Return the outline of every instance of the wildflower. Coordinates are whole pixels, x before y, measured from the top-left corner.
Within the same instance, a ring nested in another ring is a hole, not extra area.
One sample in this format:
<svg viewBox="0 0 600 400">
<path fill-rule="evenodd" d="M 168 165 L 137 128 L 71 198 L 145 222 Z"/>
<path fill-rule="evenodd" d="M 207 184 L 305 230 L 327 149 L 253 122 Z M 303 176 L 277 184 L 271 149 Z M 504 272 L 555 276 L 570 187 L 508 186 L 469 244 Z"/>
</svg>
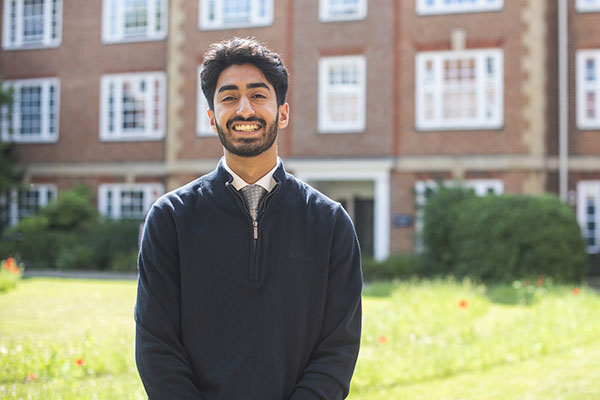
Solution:
<svg viewBox="0 0 600 400">
<path fill-rule="evenodd" d="M 544 276 L 539 276 L 536 283 L 538 287 L 541 287 L 544 283 Z"/>
<path fill-rule="evenodd" d="M 81 358 L 77 358 L 75 361 L 75 363 L 77 366 L 81 366 L 85 365 L 85 363 Z"/>
<path fill-rule="evenodd" d="M 580 289 L 579 287 L 575 287 L 573 290 L 573 294 L 576 296 L 580 294 Z"/>
<path fill-rule="evenodd" d="M 469 307 L 469 303 L 468 300 L 464 299 L 461 299 L 458 304 L 458 307 L 461 309 L 467 309 Z"/>
<path fill-rule="evenodd" d="M 387 343 L 388 339 L 385 335 L 381 335 L 379 338 L 379 343 L 383 344 Z"/>
<path fill-rule="evenodd" d="M 34 381 L 36 379 L 36 375 L 32 372 L 28 374 L 27 379 L 29 381 Z"/>
</svg>

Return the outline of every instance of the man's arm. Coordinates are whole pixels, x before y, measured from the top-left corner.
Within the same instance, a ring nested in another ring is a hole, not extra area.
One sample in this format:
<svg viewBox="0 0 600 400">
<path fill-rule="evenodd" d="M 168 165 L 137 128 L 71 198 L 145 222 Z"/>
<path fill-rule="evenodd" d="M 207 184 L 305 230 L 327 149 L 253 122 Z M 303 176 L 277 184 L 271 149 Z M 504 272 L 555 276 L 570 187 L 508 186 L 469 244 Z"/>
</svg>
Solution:
<svg viewBox="0 0 600 400">
<path fill-rule="evenodd" d="M 180 399 L 199 400 L 203 398 L 195 382 L 188 355 L 181 342 L 180 321 L 180 281 L 179 260 L 177 246 L 177 234 L 172 216 L 155 206 L 151 210 L 146 221 L 138 263 L 139 272 L 137 298 L 135 310 L 136 332 L 136 362 L 139 373 L 149 398 L 153 400 L 170 399 Z"/>
<path fill-rule="evenodd" d="M 345 398 L 348 394 L 350 382 L 354 369 L 359 350 L 361 329 L 361 299 L 362 285 L 361 256 L 358 241 L 351 220 L 340 206 L 337 215 L 332 242 L 328 281 L 327 298 L 320 342 L 314 350 L 301 378 L 290 400 L 336 400 Z"/>
</svg>

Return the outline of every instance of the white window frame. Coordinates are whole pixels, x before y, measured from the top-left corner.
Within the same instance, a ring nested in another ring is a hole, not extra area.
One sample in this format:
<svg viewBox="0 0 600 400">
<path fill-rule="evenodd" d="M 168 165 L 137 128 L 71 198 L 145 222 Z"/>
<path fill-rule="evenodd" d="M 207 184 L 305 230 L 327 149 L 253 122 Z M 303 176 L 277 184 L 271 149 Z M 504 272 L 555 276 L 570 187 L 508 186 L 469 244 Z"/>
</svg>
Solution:
<svg viewBox="0 0 600 400">
<path fill-rule="evenodd" d="M 599 12 L 600 10 L 600 0 L 576 0 L 576 5 L 575 3 L 576 11 L 581 12 Z"/>
<path fill-rule="evenodd" d="M 477 0 L 455 4 L 445 4 L 445 0 L 416 0 L 416 9 L 417 15 L 453 14 L 454 13 L 466 13 L 485 12 L 498 11 L 503 9 L 503 0 Z"/>
<path fill-rule="evenodd" d="M 319 133 L 355 133 L 364 131 L 366 127 L 366 98 L 367 90 L 366 85 L 367 73 L 366 57 L 362 55 L 345 56 L 324 57 L 319 60 L 318 99 L 319 108 L 318 111 L 318 129 Z M 329 117 L 329 111 L 327 97 L 330 92 L 331 88 L 329 84 L 328 73 L 329 67 L 337 65 L 354 64 L 358 69 L 358 75 L 361 81 L 354 87 L 345 87 L 341 86 L 332 90 L 342 94 L 344 93 L 353 94 L 359 98 L 358 107 L 356 111 L 357 117 L 356 121 L 350 121 L 342 123 L 331 121 Z"/>
<path fill-rule="evenodd" d="M 199 30 L 213 30 L 238 28 L 270 26 L 273 22 L 274 8 L 274 0 L 251 0 L 250 11 L 250 21 L 246 22 L 229 23 L 224 21 L 223 15 L 224 3 L 226 0 L 199 0 Z M 215 11 L 213 21 L 209 17 L 211 4 L 214 4 Z M 260 13 L 261 1 L 265 1 L 265 14 L 261 16 Z"/>
<path fill-rule="evenodd" d="M 415 182 L 415 227 L 416 241 L 415 248 L 419 251 L 423 251 L 423 244 L 421 238 L 421 234 L 423 230 L 424 220 L 424 208 L 427 200 L 426 193 L 427 190 L 437 190 L 439 186 L 439 181 L 431 180 L 422 181 L 420 180 Z M 455 187 L 457 186 L 473 190 L 476 195 L 482 197 L 492 193 L 496 195 L 500 195 L 504 193 L 504 182 L 500 179 L 467 179 L 459 181 L 453 180 L 445 180 L 441 183 L 447 187 Z"/>
<path fill-rule="evenodd" d="M 576 105 L 577 125 L 578 129 L 600 129 L 600 49 L 592 50 L 579 50 L 576 54 Z M 586 97 L 589 92 L 594 93 L 595 99 L 595 118 L 589 118 L 587 115 L 587 102 Z M 593 72 L 594 78 L 591 82 L 587 80 L 588 73 L 586 61 L 590 59 L 594 61 L 595 68 Z"/>
<path fill-rule="evenodd" d="M 577 184 L 577 218 L 581 228 L 582 234 L 586 240 L 587 248 L 588 253 L 600 253 L 600 180 L 594 181 L 579 181 Z M 595 212 L 590 221 L 589 215 L 587 214 L 588 200 L 590 198 Z M 592 234 L 595 240 L 595 244 L 589 244 L 588 240 L 590 232 Z M 588 223 L 592 223 L 596 226 L 590 231 Z"/>
<path fill-rule="evenodd" d="M 100 89 L 100 132 L 99 137 L 101 141 L 138 141 L 161 140 L 165 137 L 166 101 L 166 74 L 163 72 L 143 72 L 141 73 L 111 74 L 101 76 Z M 144 100 L 146 104 L 145 113 L 145 130 L 128 132 L 124 131 L 122 127 L 123 108 L 122 99 L 122 85 L 128 80 L 137 84 L 144 81 L 147 88 L 153 90 L 147 90 L 144 96 Z M 159 83 L 158 93 L 159 99 L 158 105 L 159 109 L 159 126 L 156 130 L 153 122 L 155 102 L 153 98 L 155 81 Z M 114 110 L 111 111 L 114 114 L 113 129 L 111 130 L 109 115 L 111 112 L 109 101 L 109 97 L 110 85 L 114 85 L 115 91 L 114 98 L 119 100 L 114 102 Z"/>
<path fill-rule="evenodd" d="M 13 104 L 2 106 L 0 116 L 0 139 L 3 141 L 11 141 L 19 143 L 45 143 L 58 141 L 59 133 L 60 101 L 60 80 L 57 78 L 40 78 L 36 79 L 14 80 L 4 81 L 2 85 L 3 89 L 12 88 L 13 92 Z M 21 123 L 20 119 L 21 101 L 20 90 L 24 87 L 41 87 L 41 131 L 39 135 L 23 135 L 21 132 Z M 54 104 L 50 106 L 50 94 L 51 88 L 54 92 Z M 12 111 L 12 116 L 8 116 Z"/>
<path fill-rule="evenodd" d="M 357 4 L 355 11 L 353 13 L 345 14 L 336 14 L 334 8 L 331 4 L 331 0 L 319 0 L 319 17 L 320 21 L 325 22 L 345 21 L 366 19 L 367 13 L 367 0 L 356 0 Z"/>
<path fill-rule="evenodd" d="M 147 22 L 145 32 L 136 34 L 128 34 L 125 30 L 125 4 L 124 0 L 103 0 L 102 15 L 102 42 L 106 44 L 129 42 L 152 41 L 162 40 L 166 38 L 168 33 L 168 20 L 169 0 L 146 0 L 147 6 Z M 158 22 L 156 17 L 159 10 L 161 11 L 160 29 L 155 28 Z"/>
<path fill-rule="evenodd" d="M 504 78 L 503 51 L 499 49 L 476 49 L 474 50 L 452 51 L 430 51 L 417 53 L 415 60 L 415 124 L 417 130 L 447 130 L 470 129 L 498 129 L 503 126 L 504 110 Z M 462 58 L 475 58 L 477 109 L 477 117 L 451 120 L 443 118 L 443 91 L 445 87 L 443 83 L 443 65 L 446 60 L 456 60 Z M 428 95 L 433 97 L 434 106 L 432 119 L 426 116 L 426 110 L 425 99 Z M 494 88 L 495 100 L 493 104 L 486 104 L 486 87 Z M 491 78 L 486 72 L 488 58 L 493 60 L 495 73 Z M 428 75 L 426 71 L 427 62 L 431 62 L 433 66 L 433 75 Z M 486 107 L 491 107 L 493 114 L 492 118 L 486 117 Z"/>
<path fill-rule="evenodd" d="M 202 90 L 200 77 L 202 69 L 202 66 L 200 65 L 197 70 L 197 101 L 196 124 L 196 132 L 197 136 L 202 137 L 216 137 L 215 133 L 210 126 L 210 122 L 206 111 L 209 107 L 208 102 Z"/>
<path fill-rule="evenodd" d="M 36 49 L 57 47 L 60 46 L 62 38 L 62 0 L 44 0 L 43 9 L 43 31 L 42 40 L 28 43 L 24 40 L 24 0 L 4 0 L 2 28 L 2 45 L 4 50 Z M 14 20 L 10 18 L 13 14 L 15 16 Z"/>
<path fill-rule="evenodd" d="M 39 204 L 37 204 L 38 209 L 47 205 L 50 201 L 54 201 L 57 196 L 57 187 L 53 184 L 30 184 L 27 188 L 21 189 L 14 188 L 5 193 L 0 194 L 0 206 L 7 207 L 8 215 L 8 221 L 9 226 L 16 226 L 21 219 L 19 213 L 20 209 L 19 198 L 19 193 L 26 191 L 37 191 L 39 194 Z"/>
<path fill-rule="evenodd" d="M 101 214 L 112 219 L 123 219 L 122 213 L 121 194 L 125 191 L 141 191 L 143 194 L 143 203 L 144 209 L 143 214 L 132 218 L 135 219 L 144 219 L 152 205 L 161 195 L 165 193 L 164 185 L 161 183 L 112 183 L 110 184 L 100 184 L 98 187 L 98 209 Z M 109 192 L 111 195 L 109 201 Z"/>
</svg>

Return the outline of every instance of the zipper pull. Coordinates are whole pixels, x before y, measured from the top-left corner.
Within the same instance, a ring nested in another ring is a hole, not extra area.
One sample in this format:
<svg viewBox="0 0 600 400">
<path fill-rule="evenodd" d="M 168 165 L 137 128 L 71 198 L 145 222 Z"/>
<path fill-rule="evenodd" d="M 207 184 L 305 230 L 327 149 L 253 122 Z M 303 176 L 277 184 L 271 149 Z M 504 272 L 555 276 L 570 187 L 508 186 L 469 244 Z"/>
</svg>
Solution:
<svg viewBox="0 0 600 400">
<path fill-rule="evenodd" d="M 257 240 L 258 238 L 258 221 L 254 220 L 256 221 L 253 221 L 254 233 L 254 240 Z"/>
</svg>

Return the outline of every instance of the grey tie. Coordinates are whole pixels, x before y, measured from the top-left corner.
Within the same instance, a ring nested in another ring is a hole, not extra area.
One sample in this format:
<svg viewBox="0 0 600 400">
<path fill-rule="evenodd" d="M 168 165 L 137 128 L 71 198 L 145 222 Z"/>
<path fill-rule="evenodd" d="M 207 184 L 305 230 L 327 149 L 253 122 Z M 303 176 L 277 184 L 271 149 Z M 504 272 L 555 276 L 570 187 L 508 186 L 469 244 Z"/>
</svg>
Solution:
<svg viewBox="0 0 600 400">
<path fill-rule="evenodd" d="M 245 204 L 248 209 L 253 220 L 256 220 L 258 208 L 260 202 L 262 198 L 268 191 L 261 186 L 254 184 L 248 185 L 242 188 L 240 191 L 243 197 Z"/>
</svg>

